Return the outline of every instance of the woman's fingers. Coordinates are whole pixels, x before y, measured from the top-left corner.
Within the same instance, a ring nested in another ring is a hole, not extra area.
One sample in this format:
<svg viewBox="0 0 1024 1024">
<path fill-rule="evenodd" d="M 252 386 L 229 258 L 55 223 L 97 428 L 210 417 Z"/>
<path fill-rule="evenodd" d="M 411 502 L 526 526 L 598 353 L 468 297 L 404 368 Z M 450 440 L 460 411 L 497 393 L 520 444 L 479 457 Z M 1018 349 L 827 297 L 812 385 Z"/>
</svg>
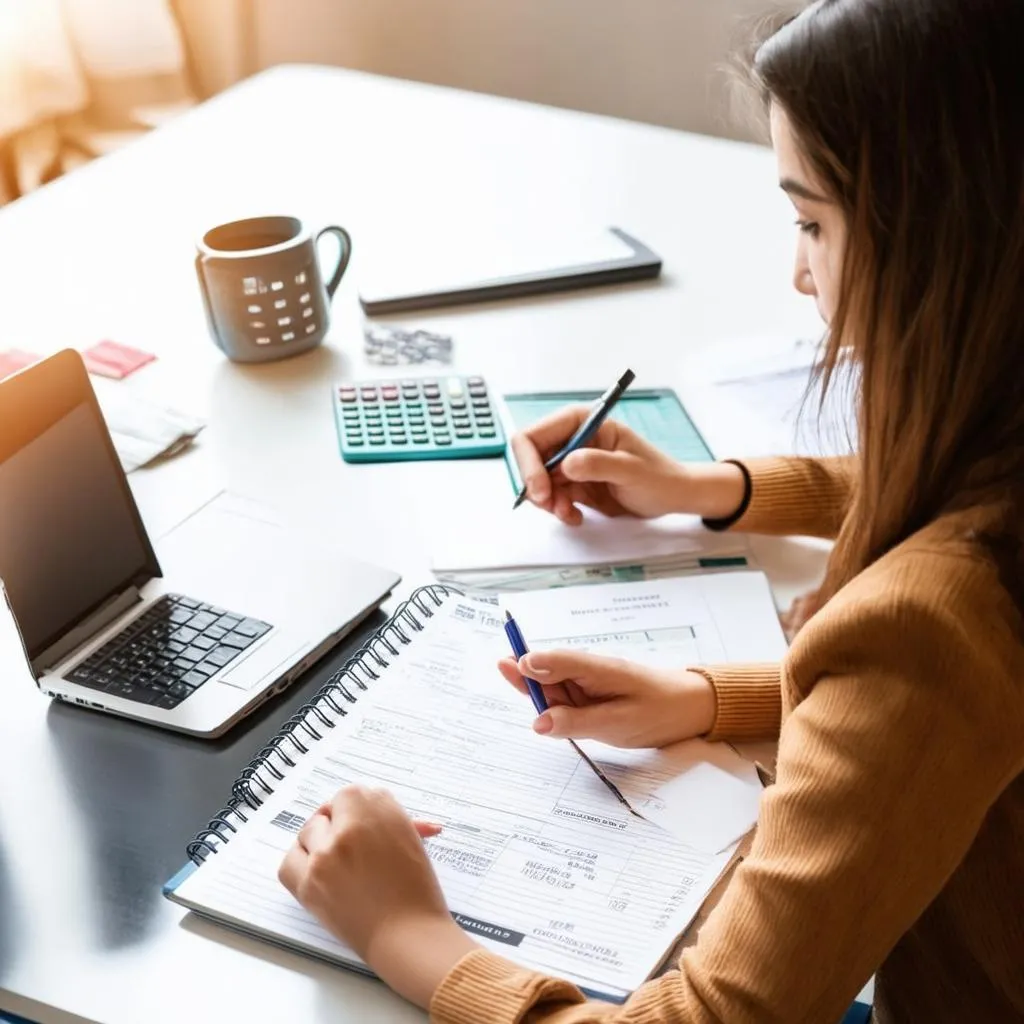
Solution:
<svg viewBox="0 0 1024 1024">
<path fill-rule="evenodd" d="M 592 739 L 602 740 L 617 738 L 621 730 L 621 709 L 613 703 L 593 703 L 580 707 L 566 705 L 552 706 L 535 720 L 533 727 L 536 732 L 554 738 Z"/>
<path fill-rule="evenodd" d="M 509 657 L 503 659 L 498 662 L 498 668 L 500 673 L 506 681 L 513 685 L 518 691 L 524 695 L 528 695 L 528 691 L 524 679 L 518 670 L 515 658 Z"/>
<path fill-rule="evenodd" d="M 556 649 L 530 652 L 518 661 L 517 668 L 521 675 L 529 676 L 542 683 L 573 681 L 589 696 L 604 692 L 617 693 L 623 690 L 630 676 L 630 664 L 617 658 L 610 658 L 583 652 Z"/>
<path fill-rule="evenodd" d="M 578 702 L 576 696 L 570 692 L 571 685 L 560 681 L 550 681 L 542 684 L 546 701 L 549 705 L 564 704 L 574 704 Z M 518 668 L 514 658 L 509 657 L 501 660 L 498 664 L 499 671 L 505 680 L 510 683 L 524 696 L 528 696 L 528 690 L 522 674 Z"/>
<path fill-rule="evenodd" d="M 418 834 L 423 838 L 429 838 L 439 834 L 443 831 L 443 826 L 437 823 L 417 819 L 413 819 L 413 824 Z"/>
</svg>

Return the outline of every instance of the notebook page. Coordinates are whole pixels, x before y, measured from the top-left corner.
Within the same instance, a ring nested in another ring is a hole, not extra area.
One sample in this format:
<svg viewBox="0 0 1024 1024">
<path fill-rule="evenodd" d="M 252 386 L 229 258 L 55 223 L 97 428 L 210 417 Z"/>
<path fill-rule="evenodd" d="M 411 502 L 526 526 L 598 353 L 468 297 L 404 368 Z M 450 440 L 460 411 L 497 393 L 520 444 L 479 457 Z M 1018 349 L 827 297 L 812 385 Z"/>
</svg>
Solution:
<svg viewBox="0 0 1024 1024">
<path fill-rule="evenodd" d="M 592 992 L 620 998 L 643 982 L 694 915 L 733 851 L 709 856 L 655 825 L 630 815 L 566 745 L 533 734 L 531 705 L 498 677 L 494 662 L 507 652 L 500 621 L 488 607 L 452 599 L 440 610 L 340 726 L 325 735 L 240 833 L 178 888 L 177 900 L 263 934 L 276 935 L 326 957 L 352 963 L 354 955 L 326 934 L 275 880 L 278 865 L 305 819 L 342 786 L 356 781 L 388 787 L 412 815 L 441 823 L 444 832 L 425 843 L 450 906 L 462 926 L 489 948 L 523 965 L 566 977 Z"/>
</svg>

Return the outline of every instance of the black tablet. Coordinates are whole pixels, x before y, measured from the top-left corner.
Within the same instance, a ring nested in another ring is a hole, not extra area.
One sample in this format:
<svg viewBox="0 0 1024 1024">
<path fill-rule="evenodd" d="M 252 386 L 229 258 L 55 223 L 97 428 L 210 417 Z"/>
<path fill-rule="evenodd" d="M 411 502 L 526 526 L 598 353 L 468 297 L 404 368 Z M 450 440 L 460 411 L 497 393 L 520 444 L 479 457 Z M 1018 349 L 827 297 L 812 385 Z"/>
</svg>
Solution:
<svg viewBox="0 0 1024 1024">
<path fill-rule="evenodd" d="M 376 315 L 507 298 L 658 277 L 662 266 L 660 257 L 640 241 L 615 227 L 584 237 L 550 240 L 532 239 L 527 245 L 509 236 L 497 236 L 475 244 L 445 245 L 445 257 L 436 256 L 441 247 L 425 245 L 420 255 L 404 244 L 401 253 L 382 251 L 371 255 L 359 270 L 360 303 L 367 314 Z"/>
</svg>

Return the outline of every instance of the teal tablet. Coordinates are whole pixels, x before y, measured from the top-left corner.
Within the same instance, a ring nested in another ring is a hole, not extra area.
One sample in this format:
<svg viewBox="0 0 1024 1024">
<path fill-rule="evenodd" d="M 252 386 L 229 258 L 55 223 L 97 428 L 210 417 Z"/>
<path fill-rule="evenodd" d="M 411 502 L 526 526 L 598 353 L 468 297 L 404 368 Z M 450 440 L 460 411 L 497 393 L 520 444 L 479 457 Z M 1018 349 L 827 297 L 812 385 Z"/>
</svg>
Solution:
<svg viewBox="0 0 1024 1024">
<path fill-rule="evenodd" d="M 631 389 L 617 403 L 609 417 L 624 423 L 667 454 L 680 461 L 701 462 L 714 461 L 714 456 L 673 389 Z M 504 399 L 515 431 L 521 430 L 568 404 L 593 402 L 602 394 L 597 391 L 567 391 L 564 392 L 505 394 Z M 522 484 L 510 446 L 506 451 L 506 463 L 514 490 L 518 493 Z"/>
</svg>

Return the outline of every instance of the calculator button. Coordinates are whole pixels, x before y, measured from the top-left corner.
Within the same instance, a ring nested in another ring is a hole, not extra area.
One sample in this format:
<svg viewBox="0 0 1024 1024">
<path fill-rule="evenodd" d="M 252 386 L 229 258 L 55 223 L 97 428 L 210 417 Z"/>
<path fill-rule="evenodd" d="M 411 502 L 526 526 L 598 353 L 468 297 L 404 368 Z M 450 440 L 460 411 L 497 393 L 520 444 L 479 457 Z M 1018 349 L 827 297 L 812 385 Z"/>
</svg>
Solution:
<svg viewBox="0 0 1024 1024">
<path fill-rule="evenodd" d="M 449 404 L 452 409 L 457 409 L 461 410 L 466 408 L 466 403 L 464 399 L 452 399 Z"/>
<path fill-rule="evenodd" d="M 377 400 L 377 393 L 376 388 L 369 387 L 371 388 L 363 388 L 361 392 L 362 399 L 365 401 L 376 402 Z"/>
<path fill-rule="evenodd" d="M 461 438 L 470 438 L 473 436 L 473 432 L 471 429 L 461 428 L 457 428 L 455 431 L 456 437 Z"/>
<path fill-rule="evenodd" d="M 477 376 L 467 377 L 467 384 L 471 386 L 478 386 L 484 384 L 483 378 Z"/>
<path fill-rule="evenodd" d="M 496 436 L 496 431 L 492 428 L 481 428 L 479 431 L 479 436 L 483 438 L 491 438 Z"/>
<path fill-rule="evenodd" d="M 368 427 L 367 433 L 370 438 L 379 437 L 384 437 L 384 432 L 382 428 Z"/>
<path fill-rule="evenodd" d="M 413 437 L 427 437 L 427 430 L 425 426 L 413 426 L 411 430 Z"/>
<path fill-rule="evenodd" d="M 390 439 L 390 443 L 393 445 L 404 445 L 408 443 L 408 439 L 406 435 L 402 434 L 403 435 L 393 435 Z"/>
<path fill-rule="evenodd" d="M 383 435 L 375 436 L 372 433 L 369 438 L 369 444 L 375 446 L 380 446 L 385 444 L 385 439 Z"/>
<path fill-rule="evenodd" d="M 464 393 L 461 381 L 457 378 L 453 377 L 448 379 L 446 387 L 447 392 L 450 397 L 455 398 L 461 397 Z"/>
<path fill-rule="evenodd" d="M 346 442 L 349 446 L 354 447 L 360 447 L 364 445 L 364 441 L 362 437 L 353 437 L 349 436 L 351 437 L 347 437 Z"/>
<path fill-rule="evenodd" d="M 436 445 L 443 446 L 449 446 L 452 442 L 451 437 L 447 435 L 435 435 L 434 442 Z"/>
<path fill-rule="evenodd" d="M 424 416 L 420 413 L 410 413 L 408 417 L 410 424 L 421 425 L 425 423 Z"/>
<path fill-rule="evenodd" d="M 440 396 L 440 389 L 435 385 L 432 386 L 424 385 L 423 392 L 427 399 L 437 400 Z"/>
<path fill-rule="evenodd" d="M 413 439 L 413 443 L 418 444 L 424 444 L 428 443 L 428 438 L 425 433 L 418 435 L 414 434 Z"/>
</svg>

